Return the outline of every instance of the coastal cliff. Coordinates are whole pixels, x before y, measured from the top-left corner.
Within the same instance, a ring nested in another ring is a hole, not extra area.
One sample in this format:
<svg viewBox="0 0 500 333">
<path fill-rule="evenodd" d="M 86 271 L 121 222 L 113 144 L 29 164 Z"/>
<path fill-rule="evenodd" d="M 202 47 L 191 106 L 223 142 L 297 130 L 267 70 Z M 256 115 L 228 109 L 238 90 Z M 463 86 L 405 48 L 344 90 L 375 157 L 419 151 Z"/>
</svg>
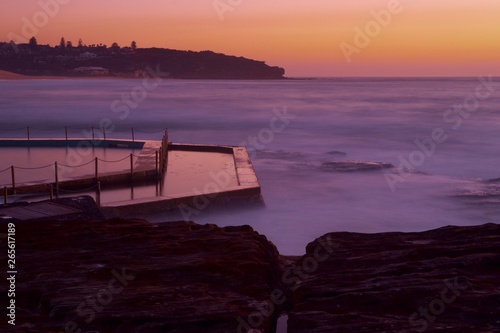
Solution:
<svg viewBox="0 0 500 333">
<path fill-rule="evenodd" d="M 500 225 L 492 224 L 469 227 L 446 227 L 421 233 L 396 233 L 364 234 L 341 232 L 327 234 L 308 244 L 304 257 L 281 256 L 272 243 L 248 226 L 224 227 L 184 222 L 154 224 L 138 219 L 103 219 L 90 199 L 80 198 L 79 203 L 92 218 L 85 219 L 82 214 L 41 220 L 15 221 L 17 240 L 16 325 L 7 327 L 6 319 L 0 325 L 2 331 L 21 332 L 230 332 L 248 333 L 274 332 L 277 318 L 288 313 L 288 332 L 500 332 L 500 290 L 497 285 L 500 274 Z M 2 302 L 6 304 L 7 293 L 2 293 Z M 1 237 L 1 245 L 5 248 L 6 239 Z"/>
<path fill-rule="evenodd" d="M 285 72 L 283 68 L 267 65 L 265 62 L 208 51 L 197 52 L 158 48 L 152 48 L 108 47 L 104 45 L 71 47 L 51 47 L 47 45 L 39 45 L 0 43 L 0 69 L 20 74 L 35 76 L 104 77 L 141 77 L 153 73 L 164 78 L 181 79 L 283 79 Z"/>
</svg>

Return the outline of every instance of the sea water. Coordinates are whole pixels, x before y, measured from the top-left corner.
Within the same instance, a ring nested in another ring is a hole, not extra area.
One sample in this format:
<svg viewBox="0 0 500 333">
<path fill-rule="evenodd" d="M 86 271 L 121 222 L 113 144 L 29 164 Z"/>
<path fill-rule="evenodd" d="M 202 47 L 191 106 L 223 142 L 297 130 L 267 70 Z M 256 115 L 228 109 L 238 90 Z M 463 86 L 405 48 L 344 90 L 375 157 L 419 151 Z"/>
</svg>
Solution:
<svg viewBox="0 0 500 333">
<path fill-rule="evenodd" d="M 107 127 L 107 137 L 129 137 L 134 126 L 136 139 L 160 140 L 163 129 L 168 128 L 172 142 L 247 146 L 262 188 L 265 206 L 241 209 L 200 210 L 188 217 L 200 223 L 212 223 L 221 226 L 248 224 L 272 241 L 283 254 L 302 254 L 307 243 L 328 232 L 341 231 L 363 232 L 418 231 L 449 225 L 474 225 L 500 221 L 500 172 L 500 78 L 379 78 L 287 80 L 277 81 L 225 81 L 163 80 L 157 85 L 144 86 L 143 80 L 87 79 L 0 81 L 0 136 L 5 137 L 22 137 L 26 135 L 25 126 L 31 126 L 32 137 L 63 137 L 65 125 L 73 136 L 88 136 L 92 128 Z M 169 218 L 165 215 L 151 214 L 148 218 L 153 222 L 163 222 Z M 385 164 L 392 164 L 395 168 L 382 168 Z"/>
</svg>

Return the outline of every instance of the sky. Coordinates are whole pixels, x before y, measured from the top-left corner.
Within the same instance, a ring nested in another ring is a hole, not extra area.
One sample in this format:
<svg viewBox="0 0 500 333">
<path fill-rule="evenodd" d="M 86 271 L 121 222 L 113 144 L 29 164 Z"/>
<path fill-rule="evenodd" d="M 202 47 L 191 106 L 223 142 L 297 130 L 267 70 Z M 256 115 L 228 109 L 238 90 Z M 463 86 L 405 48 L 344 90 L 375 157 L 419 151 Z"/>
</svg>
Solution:
<svg viewBox="0 0 500 333">
<path fill-rule="evenodd" d="M 80 37 L 86 45 L 102 43 L 109 46 L 114 42 L 126 47 L 134 40 L 139 47 L 160 47 L 196 51 L 207 50 L 265 61 L 268 65 L 284 67 L 288 77 L 319 76 L 335 77 L 354 76 L 459 76 L 500 75 L 500 0 L 249 0 L 1 0 L 0 5 L 0 41 L 24 41 L 34 35 L 39 44 L 57 45 L 62 37 L 76 45 Z"/>
</svg>

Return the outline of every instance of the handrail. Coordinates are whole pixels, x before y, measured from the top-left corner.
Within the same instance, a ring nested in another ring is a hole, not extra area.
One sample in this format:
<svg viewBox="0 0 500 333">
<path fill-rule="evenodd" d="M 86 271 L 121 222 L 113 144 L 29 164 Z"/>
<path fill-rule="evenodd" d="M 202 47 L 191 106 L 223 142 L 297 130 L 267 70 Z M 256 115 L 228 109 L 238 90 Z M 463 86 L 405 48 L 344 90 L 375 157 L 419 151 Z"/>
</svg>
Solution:
<svg viewBox="0 0 500 333">
<path fill-rule="evenodd" d="M 131 128 L 126 130 L 116 130 L 112 132 L 122 132 L 131 131 L 132 138 L 131 142 L 135 142 L 135 132 L 148 133 L 156 133 L 163 132 L 162 142 L 160 150 L 148 155 L 140 155 L 130 154 L 118 160 L 107 160 L 96 157 L 88 162 L 78 165 L 65 165 L 56 161 L 48 165 L 31 167 L 11 166 L 0 171 L 0 173 L 11 171 L 11 186 L 9 189 L 6 184 L 2 185 L 3 188 L 4 204 L 8 203 L 8 192 L 16 194 L 16 182 L 15 173 L 16 169 L 33 171 L 51 167 L 54 167 L 54 182 L 47 182 L 50 186 L 50 198 L 52 199 L 54 188 L 55 187 L 56 194 L 60 192 L 63 193 L 78 193 L 91 191 L 95 189 L 98 200 L 100 203 L 100 194 L 101 190 L 99 176 L 99 162 L 110 163 L 120 163 L 130 158 L 130 171 L 131 179 L 134 179 L 134 167 L 133 158 L 146 158 L 155 156 L 155 168 L 158 180 L 165 174 L 168 161 L 168 129 L 164 129 L 156 131 L 150 131 Z M 80 189 L 73 191 L 59 188 L 59 170 L 62 168 L 77 168 L 89 165 L 95 162 L 95 177 L 96 185 L 85 189 Z M 53 132 L 57 130 L 64 130 L 64 137 L 67 142 L 69 139 L 68 130 L 82 130 L 82 128 L 71 127 L 43 128 L 26 126 L 19 128 L 0 128 L 0 132 L 5 131 L 15 131 L 26 130 L 26 139 L 31 140 L 30 130 L 43 131 L 49 131 Z M 102 130 L 103 141 L 107 140 L 105 129 Z M 95 140 L 95 128 L 91 126 L 93 139 Z M 81 138 L 74 138 L 77 140 L 83 139 Z"/>
<path fill-rule="evenodd" d="M 95 139 L 95 130 L 103 136 L 102 140 L 106 141 L 110 134 L 115 133 L 120 133 L 131 132 L 131 140 L 135 142 L 135 132 L 150 134 L 165 132 L 165 128 L 157 130 L 138 129 L 133 127 L 124 129 L 115 129 L 111 131 L 109 129 L 106 133 L 106 128 L 94 127 L 95 126 L 85 127 L 79 127 L 69 126 L 59 127 L 45 128 L 34 126 L 26 126 L 24 127 L 14 128 L 4 127 L 0 127 L 0 132 L 18 132 L 25 129 L 25 136 L 29 141 L 32 136 L 30 130 L 42 131 L 53 132 L 57 131 L 61 131 L 61 138 L 69 139 L 68 130 L 81 130 L 79 131 L 87 130 L 92 133 L 92 139 Z"/>
</svg>

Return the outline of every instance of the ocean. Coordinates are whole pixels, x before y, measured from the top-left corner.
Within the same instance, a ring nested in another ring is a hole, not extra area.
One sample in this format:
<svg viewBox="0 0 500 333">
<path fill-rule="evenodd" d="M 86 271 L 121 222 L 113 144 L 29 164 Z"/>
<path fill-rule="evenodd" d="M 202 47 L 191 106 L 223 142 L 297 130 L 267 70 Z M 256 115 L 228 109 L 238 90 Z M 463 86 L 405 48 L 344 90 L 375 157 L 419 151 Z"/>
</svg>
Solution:
<svg viewBox="0 0 500 333">
<path fill-rule="evenodd" d="M 302 79 L 274 81 L 245 81 L 151 80 L 87 79 L 0 81 L 0 136 L 5 137 L 22 137 L 27 134 L 23 127 L 30 126 L 32 137 L 64 137 L 63 126 L 72 127 L 70 135 L 81 136 L 92 127 L 108 127 L 107 137 L 130 137 L 130 127 L 136 128 L 136 138 L 160 140 L 163 129 L 168 128 L 171 142 L 247 146 L 263 192 L 265 207 L 200 211 L 191 218 L 199 223 L 212 223 L 221 226 L 248 224 L 275 244 L 282 254 L 293 255 L 303 254 L 307 243 L 328 232 L 345 231 L 369 233 L 400 231 L 421 231 L 448 225 L 476 225 L 491 222 L 500 223 L 500 78 L 484 77 L 474 78 L 370 78 Z M 164 222 L 170 218 L 157 213 L 145 216 L 154 223 Z"/>
</svg>

